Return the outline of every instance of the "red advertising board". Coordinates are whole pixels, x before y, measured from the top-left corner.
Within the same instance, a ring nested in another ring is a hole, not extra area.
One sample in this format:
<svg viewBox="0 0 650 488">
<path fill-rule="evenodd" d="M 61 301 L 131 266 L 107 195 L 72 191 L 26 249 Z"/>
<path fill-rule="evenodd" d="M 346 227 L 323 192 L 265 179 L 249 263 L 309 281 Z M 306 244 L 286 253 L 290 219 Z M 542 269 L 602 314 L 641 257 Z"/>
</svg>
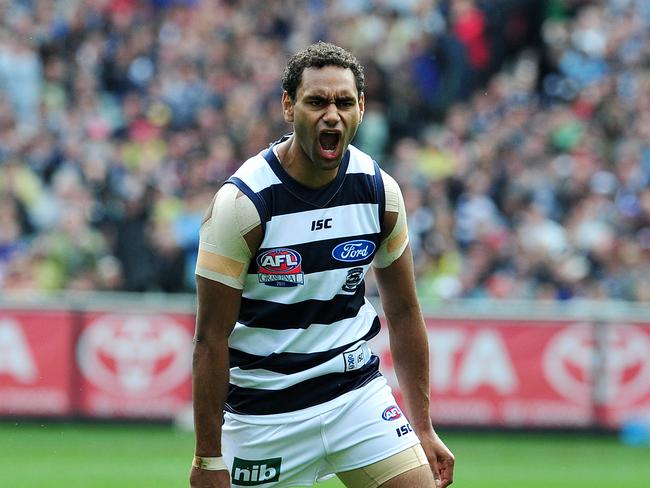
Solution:
<svg viewBox="0 0 650 488">
<path fill-rule="evenodd" d="M 434 421 L 440 424 L 514 426 L 559 426 L 580 427 L 602 422 L 615 427 L 634 414 L 650 409 L 650 328 L 611 325 L 604 336 L 591 324 L 562 321 L 457 319 L 428 319 L 426 323 L 430 345 L 431 413 Z M 382 360 L 382 370 L 400 400 L 400 393 L 392 366 L 386 328 L 373 343 L 373 348 Z M 606 354 L 596 353 L 602 345 Z"/>
<path fill-rule="evenodd" d="M 0 415 L 68 415 L 73 411 L 70 396 L 73 369 L 72 354 L 74 337 L 71 313 L 63 311 L 44 311 L 0 310 Z"/>
<path fill-rule="evenodd" d="M 562 320 L 447 318 L 427 318 L 426 323 L 430 347 L 431 413 L 435 423 L 441 425 L 530 426 L 579 427 L 597 425 L 616 428 L 628 420 L 650 421 L 650 326 L 646 323 L 591 323 Z M 193 314 L 159 313 L 63 311 L 0 309 L 0 415 L 64 416 L 69 415 L 110 418 L 172 418 L 188 410 L 191 400 L 191 356 L 194 319 Z M 401 397 L 390 355 L 387 327 L 371 344 L 381 359 L 381 368 L 401 403 Z"/>
<path fill-rule="evenodd" d="M 629 420 L 634 421 L 640 421 L 650 425 L 650 328 L 647 323 L 643 324 L 635 323 L 599 324 L 601 331 L 599 338 L 606 352 L 603 358 L 603 363 L 598 374 L 602 381 L 596 396 L 596 406 L 601 424 L 611 427 L 617 427 Z"/>
<path fill-rule="evenodd" d="M 103 313 L 85 313 L 76 351 L 77 363 L 79 369 L 81 393 L 79 404 L 82 415 L 94 417 L 126 417 L 171 418 L 183 411 L 191 401 L 191 362 L 194 319 L 193 315 L 140 313 Z"/>
<path fill-rule="evenodd" d="M 427 325 L 430 348 L 431 412 L 434 422 L 442 424 L 485 425 L 588 425 L 592 419 L 590 378 L 591 374 L 590 359 L 581 349 L 583 343 L 589 340 L 589 326 L 564 322 L 530 322 L 504 320 L 428 319 Z M 373 346 L 382 359 L 382 370 L 399 394 L 386 338 L 379 346 Z M 573 337 L 573 330 L 576 338 L 567 342 L 563 337 Z"/>
</svg>

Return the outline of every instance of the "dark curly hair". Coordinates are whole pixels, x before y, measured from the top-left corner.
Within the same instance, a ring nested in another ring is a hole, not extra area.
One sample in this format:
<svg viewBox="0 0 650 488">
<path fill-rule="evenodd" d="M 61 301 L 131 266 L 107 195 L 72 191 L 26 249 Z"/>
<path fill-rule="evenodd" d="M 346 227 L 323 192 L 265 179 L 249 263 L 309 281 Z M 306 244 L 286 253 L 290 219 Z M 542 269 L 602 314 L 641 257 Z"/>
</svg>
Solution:
<svg viewBox="0 0 650 488">
<path fill-rule="evenodd" d="M 289 60 L 283 74 L 282 81 L 282 89 L 286 91 L 291 99 L 295 101 L 296 94 L 299 83 L 300 84 L 303 71 L 307 68 L 321 68 L 327 66 L 336 66 L 350 69 L 354 75 L 357 90 L 360 95 L 363 91 L 364 87 L 364 77 L 363 68 L 356 58 L 349 52 L 342 48 L 333 44 L 320 41 L 296 53 Z"/>
</svg>

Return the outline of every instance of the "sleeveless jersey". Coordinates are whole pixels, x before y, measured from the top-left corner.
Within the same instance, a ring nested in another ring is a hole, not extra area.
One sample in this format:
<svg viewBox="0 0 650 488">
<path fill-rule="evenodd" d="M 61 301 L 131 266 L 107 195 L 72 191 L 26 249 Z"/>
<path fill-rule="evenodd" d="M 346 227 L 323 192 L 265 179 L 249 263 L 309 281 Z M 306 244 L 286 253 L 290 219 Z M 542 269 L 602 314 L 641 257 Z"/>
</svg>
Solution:
<svg viewBox="0 0 650 488">
<path fill-rule="evenodd" d="M 271 147 L 245 162 L 227 182 L 236 185 L 255 205 L 260 216 L 263 234 L 261 245 L 251 260 L 243 291 L 239 318 L 229 339 L 230 367 L 230 385 L 225 409 L 231 413 L 257 415 L 286 413 L 321 404 L 362 386 L 380 375 L 378 357 L 371 352 L 367 342 L 379 332 L 380 326 L 376 311 L 365 297 L 364 278 L 379 244 L 385 207 L 385 192 L 379 166 L 369 156 L 349 145 L 334 181 L 321 189 L 310 189 L 300 184 L 285 172 Z"/>
</svg>

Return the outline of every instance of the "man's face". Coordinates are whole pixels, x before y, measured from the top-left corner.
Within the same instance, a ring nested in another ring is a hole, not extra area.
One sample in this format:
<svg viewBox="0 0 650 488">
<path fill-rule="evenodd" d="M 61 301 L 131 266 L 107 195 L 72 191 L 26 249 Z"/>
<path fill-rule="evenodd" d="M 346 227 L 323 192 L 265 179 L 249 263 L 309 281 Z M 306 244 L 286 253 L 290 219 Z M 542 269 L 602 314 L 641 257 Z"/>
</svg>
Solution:
<svg viewBox="0 0 650 488">
<path fill-rule="evenodd" d="M 294 124 L 294 133 L 305 155 L 318 169 L 329 170 L 338 167 L 347 148 L 354 136 L 361 120 L 364 109 L 364 101 L 363 94 L 359 95 L 356 87 L 354 75 L 350 69 L 333 66 L 326 66 L 322 68 L 308 68 L 303 71 L 300 85 L 298 87 L 295 101 L 291 100 L 286 92 L 283 96 L 283 108 L 286 121 Z"/>
</svg>

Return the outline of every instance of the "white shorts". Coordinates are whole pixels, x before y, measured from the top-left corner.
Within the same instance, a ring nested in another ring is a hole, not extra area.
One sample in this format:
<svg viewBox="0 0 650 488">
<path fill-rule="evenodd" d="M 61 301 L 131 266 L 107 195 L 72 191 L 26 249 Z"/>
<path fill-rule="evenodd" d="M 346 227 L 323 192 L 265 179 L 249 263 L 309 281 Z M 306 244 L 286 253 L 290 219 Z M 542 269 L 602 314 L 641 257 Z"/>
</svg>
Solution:
<svg viewBox="0 0 650 488">
<path fill-rule="evenodd" d="M 233 487 L 251 486 L 280 488 L 296 486 L 310 486 L 318 480 L 340 472 L 355 469 L 382 460 L 419 443 L 408 421 L 397 405 L 389 387 L 382 376 L 362 387 L 327 403 L 288 414 L 256 416 L 248 416 L 226 413 L 223 429 L 223 457 L 230 470 Z"/>
</svg>

